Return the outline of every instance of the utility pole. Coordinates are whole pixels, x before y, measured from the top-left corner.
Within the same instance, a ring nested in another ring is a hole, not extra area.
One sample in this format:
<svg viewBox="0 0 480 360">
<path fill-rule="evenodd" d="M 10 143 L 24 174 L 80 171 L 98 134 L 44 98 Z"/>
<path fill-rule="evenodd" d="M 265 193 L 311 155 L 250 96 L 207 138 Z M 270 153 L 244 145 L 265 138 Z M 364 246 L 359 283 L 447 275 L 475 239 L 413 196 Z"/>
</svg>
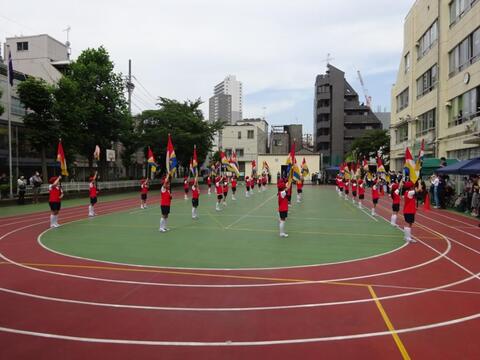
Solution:
<svg viewBox="0 0 480 360">
<path fill-rule="evenodd" d="M 135 86 L 134 85 L 132 82 L 131 65 L 131 59 L 129 59 L 128 72 L 127 85 L 126 83 L 128 94 L 128 110 L 130 115 L 132 114 L 131 109 L 131 101 L 132 93 L 134 89 Z"/>
</svg>

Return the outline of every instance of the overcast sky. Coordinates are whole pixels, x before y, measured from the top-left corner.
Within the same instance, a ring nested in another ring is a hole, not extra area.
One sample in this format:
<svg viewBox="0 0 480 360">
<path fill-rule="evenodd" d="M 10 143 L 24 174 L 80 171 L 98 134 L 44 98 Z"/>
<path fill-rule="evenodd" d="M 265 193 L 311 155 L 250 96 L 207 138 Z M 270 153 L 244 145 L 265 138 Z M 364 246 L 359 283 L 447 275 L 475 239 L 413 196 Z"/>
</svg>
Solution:
<svg viewBox="0 0 480 360">
<path fill-rule="evenodd" d="M 303 123 L 307 132 L 312 132 L 314 83 L 316 75 L 325 71 L 327 52 L 335 59 L 330 62 L 347 73 L 347 78 L 357 91 L 362 93 L 355 71 L 362 72 L 368 91 L 373 97 L 374 110 L 378 105 L 390 109 L 390 89 L 395 80 L 402 49 L 403 21 L 414 0 L 352 0 L 342 1 L 320 0 L 203 0 L 140 0 L 132 1 L 116 0 L 76 1 L 54 0 L 31 0 L 12 1 L 0 0 L 0 38 L 13 36 L 46 33 L 63 42 L 66 38 L 65 27 L 71 26 L 70 38 L 74 58 L 85 48 L 104 45 L 110 53 L 118 71 L 127 73 L 129 57 L 133 62 L 133 74 L 143 86 L 136 85 L 133 110 L 137 112 L 154 106 L 154 97 L 161 96 L 183 100 L 201 97 L 205 102 L 203 109 L 208 118 L 208 98 L 213 94 L 213 86 L 231 73 L 244 83 L 244 117 L 262 117 L 265 109 L 267 121 L 271 124 Z"/>
</svg>

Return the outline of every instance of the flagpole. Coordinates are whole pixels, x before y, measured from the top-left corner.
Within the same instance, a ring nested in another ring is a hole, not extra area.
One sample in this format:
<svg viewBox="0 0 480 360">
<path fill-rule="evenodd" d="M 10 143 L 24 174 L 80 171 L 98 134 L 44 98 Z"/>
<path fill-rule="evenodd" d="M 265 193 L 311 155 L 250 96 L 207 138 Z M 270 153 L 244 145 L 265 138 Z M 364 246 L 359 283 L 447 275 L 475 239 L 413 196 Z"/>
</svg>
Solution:
<svg viewBox="0 0 480 360">
<path fill-rule="evenodd" d="M 11 70 L 10 67 L 10 59 L 7 59 L 7 110 L 8 132 L 8 136 L 9 158 L 9 183 L 10 187 L 9 194 L 11 199 L 13 199 L 13 177 L 12 154 L 12 141 L 11 118 L 11 86 L 9 80 Z M 7 53 L 10 54 L 10 45 L 7 44 Z M 12 80 L 13 83 L 13 77 Z"/>
</svg>

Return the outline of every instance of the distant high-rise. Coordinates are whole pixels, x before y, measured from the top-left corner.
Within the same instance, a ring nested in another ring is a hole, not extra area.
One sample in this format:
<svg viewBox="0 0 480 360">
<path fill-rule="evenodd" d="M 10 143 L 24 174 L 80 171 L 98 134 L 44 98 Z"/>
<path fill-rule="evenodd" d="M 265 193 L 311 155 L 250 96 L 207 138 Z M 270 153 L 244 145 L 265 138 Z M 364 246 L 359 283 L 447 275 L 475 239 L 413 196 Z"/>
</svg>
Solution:
<svg viewBox="0 0 480 360">
<path fill-rule="evenodd" d="M 373 129 L 382 129 L 382 124 L 379 120 L 367 105 L 359 102 L 359 96 L 348 82 L 346 81 L 344 72 L 329 64 L 326 74 L 318 75 L 316 79 L 315 88 L 314 117 L 314 150 L 323 153 L 324 164 L 337 165 L 344 160 L 345 154 L 351 150 L 351 145 L 354 140 L 362 136 L 366 130 Z"/>
<path fill-rule="evenodd" d="M 209 121 L 223 120 L 232 125 L 236 123 L 236 121 L 242 120 L 242 83 L 236 80 L 235 75 L 230 75 L 225 78 L 226 79 L 214 87 L 214 95 L 209 100 Z"/>
</svg>

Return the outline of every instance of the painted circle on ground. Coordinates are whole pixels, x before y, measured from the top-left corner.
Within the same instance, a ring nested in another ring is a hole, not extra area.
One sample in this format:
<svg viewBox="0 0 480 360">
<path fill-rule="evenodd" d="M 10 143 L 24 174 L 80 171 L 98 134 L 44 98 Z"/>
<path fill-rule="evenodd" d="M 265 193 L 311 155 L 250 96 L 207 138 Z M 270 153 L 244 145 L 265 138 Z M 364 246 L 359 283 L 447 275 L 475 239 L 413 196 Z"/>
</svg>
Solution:
<svg viewBox="0 0 480 360">
<path fill-rule="evenodd" d="M 100 217 L 76 221 L 46 232 L 41 238 L 42 244 L 51 250 L 68 255 L 96 260 L 127 264 L 179 268 L 231 269 L 270 268 L 306 266 L 357 260 L 387 253 L 404 246 L 401 232 L 385 223 L 373 221 L 369 216 L 352 205 L 339 202 L 334 192 L 311 189 L 308 200 L 300 204 L 296 204 L 290 209 L 286 226 L 290 236 L 286 238 L 279 237 L 276 209 L 276 193 L 272 190 L 257 195 L 252 199 L 232 202 L 222 211 L 214 214 L 214 197 L 205 197 L 199 210 L 200 220 L 191 219 L 191 206 L 189 201 L 178 200 L 174 202 L 168 224 L 171 230 L 165 233 L 158 232 L 160 212 L 158 206 L 146 209 L 105 215 Z M 329 206 L 319 206 L 322 202 Z"/>
</svg>

